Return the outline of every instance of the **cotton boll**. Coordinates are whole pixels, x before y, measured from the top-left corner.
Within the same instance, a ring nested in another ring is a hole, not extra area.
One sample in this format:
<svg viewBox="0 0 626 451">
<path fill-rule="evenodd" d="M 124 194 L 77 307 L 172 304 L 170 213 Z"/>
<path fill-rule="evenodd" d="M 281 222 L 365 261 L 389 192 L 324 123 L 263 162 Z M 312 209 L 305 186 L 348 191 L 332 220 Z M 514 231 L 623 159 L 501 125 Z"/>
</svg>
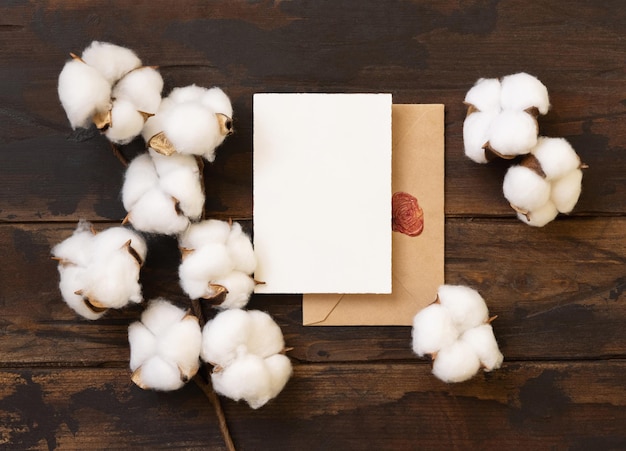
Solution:
<svg viewBox="0 0 626 451">
<path fill-rule="evenodd" d="M 456 328 L 460 333 L 484 323 L 488 320 L 488 310 L 485 302 L 481 295 L 475 290 L 466 286 L 458 285 L 441 285 L 438 290 L 438 296 L 440 304 L 447 309 Z"/>
<path fill-rule="evenodd" d="M 71 236 L 52 248 L 52 255 L 61 261 L 69 262 L 82 267 L 86 266 L 91 258 L 91 252 L 94 236 L 91 223 L 82 220 L 78 223 L 77 227 Z"/>
<path fill-rule="evenodd" d="M 81 291 L 85 285 L 84 277 L 85 273 L 85 268 L 72 265 L 59 265 L 58 269 L 60 276 L 59 288 L 63 299 L 66 304 L 79 315 L 87 319 L 92 320 L 100 319 L 107 311 L 96 312 L 87 306 L 82 295 L 75 293 Z"/>
<path fill-rule="evenodd" d="M 175 362 L 184 378 L 188 380 L 196 374 L 199 368 L 199 358 L 202 342 L 202 333 L 196 317 L 192 316 L 186 316 L 185 318 L 169 327 L 166 334 L 160 337 L 158 341 L 158 354 L 166 360 Z"/>
<path fill-rule="evenodd" d="M 135 204 L 149 191 L 155 188 L 158 184 L 158 176 L 152 160 L 148 154 L 142 154 L 132 160 L 126 170 L 122 191 L 122 200 L 124 207 L 127 212 L 132 210 Z"/>
<path fill-rule="evenodd" d="M 462 336 L 461 340 L 470 345 L 470 346 L 479 358 L 480 362 L 487 372 L 500 368 L 503 361 L 503 356 L 500 351 L 494 335 L 492 326 L 489 324 L 484 324 L 466 331 Z"/>
<path fill-rule="evenodd" d="M 247 343 L 253 320 L 249 313 L 243 310 L 235 309 L 223 311 L 216 315 L 215 318 L 207 322 L 203 328 L 202 349 L 200 354 L 203 361 L 223 367 L 230 365 L 237 357 L 238 353 L 246 352 L 248 347 Z"/>
<path fill-rule="evenodd" d="M 508 157 L 512 157 L 529 153 L 531 148 L 536 145 L 538 129 L 536 119 L 529 114 L 523 111 L 519 111 L 505 110 L 495 117 L 490 126 L 489 135 L 489 146 L 503 156 Z"/>
<path fill-rule="evenodd" d="M 179 237 L 179 243 L 182 248 L 197 249 L 205 244 L 214 243 L 226 243 L 231 232 L 231 226 L 226 222 L 212 219 L 193 224 Z"/>
<path fill-rule="evenodd" d="M 226 244 L 229 253 L 234 263 L 236 269 L 247 274 L 251 274 L 255 271 L 257 262 L 253 247 L 249 236 L 244 233 L 239 223 L 233 223 Z"/>
<path fill-rule="evenodd" d="M 180 210 L 184 215 L 193 220 L 197 220 L 202 215 L 205 199 L 198 169 L 192 169 L 181 167 L 179 170 L 170 172 L 166 175 L 161 177 L 160 182 L 160 186 L 162 190 L 179 201 L 178 206 Z"/>
<path fill-rule="evenodd" d="M 141 321 L 136 321 L 129 326 L 128 332 L 128 336 L 130 347 L 130 367 L 131 371 L 134 371 L 141 366 L 141 364 L 157 353 L 157 341 L 155 336 Z"/>
<path fill-rule="evenodd" d="M 439 304 L 432 304 L 417 313 L 413 320 L 412 341 L 413 351 L 419 356 L 436 353 L 442 348 L 451 344 L 457 339 L 458 334 L 448 310 Z"/>
<path fill-rule="evenodd" d="M 558 179 L 580 167 L 580 159 L 570 144 L 563 138 L 555 138 L 539 137 L 536 145 L 531 151 L 540 163 L 542 171 L 545 173 L 547 180 Z"/>
<path fill-rule="evenodd" d="M 497 114 L 492 112 L 485 112 L 479 111 L 471 114 L 466 117 L 464 121 L 463 132 L 465 155 L 477 163 L 487 163 L 488 161 L 485 155 L 485 146 L 489 140 L 489 134 L 490 126 Z"/>
<path fill-rule="evenodd" d="M 501 85 L 499 80 L 495 78 L 486 79 L 481 77 L 467 93 L 465 97 L 465 103 L 473 106 L 478 110 L 483 112 L 489 111 L 500 112 L 500 97 Z"/>
<path fill-rule="evenodd" d="M 176 390 L 182 387 L 185 383 L 182 379 L 179 369 L 174 363 L 165 360 L 159 356 L 155 355 L 142 364 L 140 368 L 133 374 L 133 382 L 143 389 L 151 389 L 159 391 L 169 391 Z"/>
<path fill-rule="evenodd" d="M 123 100 L 116 100 L 111 111 L 111 124 L 105 132 L 106 137 L 114 143 L 123 145 L 131 141 L 142 132 L 144 124 L 144 118 L 142 115 L 131 102 Z"/>
<path fill-rule="evenodd" d="M 83 52 L 81 57 L 84 62 L 98 70 L 107 81 L 112 84 L 129 72 L 141 66 L 141 61 L 133 51 L 127 48 L 105 42 L 93 41 Z"/>
<path fill-rule="evenodd" d="M 516 74 L 505 76 L 501 82 L 501 104 L 502 108 L 521 110 L 525 110 L 533 107 L 537 108 L 540 114 L 546 114 L 550 106 L 547 87 L 535 77 L 526 73 L 522 72 Z"/>
<path fill-rule="evenodd" d="M 247 402 L 253 408 L 258 408 L 267 402 L 270 398 L 272 390 L 272 385 L 271 376 L 262 358 L 257 356 L 248 354 L 237 359 L 232 364 L 217 372 L 213 372 L 211 376 L 214 390 L 218 393 L 236 401 L 243 400 Z"/>
<path fill-rule="evenodd" d="M 558 214 L 558 211 L 555 205 L 552 201 L 547 201 L 544 205 L 530 212 L 526 215 L 518 212 L 517 217 L 523 222 L 531 226 L 538 227 L 542 227 L 550 222 L 555 219 Z"/>
<path fill-rule="evenodd" d="M 149 67 L 141 67 L 125 75 L 113 88 L 112 97 L 119 100 L 123 99 L 132 103 L 137 110 L 147 113 L 156 113 L 161 102 L 161 94 L 163 87 L 163 80 L 159 72 L 155 68 Z"/>
<path fill-rule="evenodd" d="M 575 169 L 568 174 L 552 182 L 551 199 L 558 211 L 562 213 L 570 213 L 573 209 L 578 201 L 582 188 L 582 171 L 579 169 Z"/>
<path fill-rule="evenodd" d="M 250 319 L 250 326 L 248 329 L 248 350 L 249 352 L 262 357 L 268 357 L 274 354 L 278 354 L 284 350 L 285 346 L 283 335 L 280 328 L 268 313 L 257 310 L 251 310 L 247 312 Z"/>
<path fill-rule="evenodd" d="M 233 111 L 231 101 L 224 91 L 218 87 L 212 87 L 204 92 L 200 97 L 201 103 L 208 107 L 214 112 L 223 114 L 230 118 L 233 118 Z"/>
<path fill-rule="evenodd" d="M 174 324 L 181 321 L 186 316 L 186 311 L 172 304 L 164 298 L 156 298 L 158 299 L 151 300 L 146 309 L 142 314 L 141 318 L 141 322 L 153 335 L 157 336 L 161 335 Z"/>
<path fill-rule="evenodd" d="M 213 111 L 196 102 L 189 102 L 187 103 L 177 104 L 163 113 L 163 131 L 178 153 L 187 154 L 202 155 L 215 149 L 223 140 L 224 136 L 221 135 L 217 117 Z"/>
<path fill-rule="evenodd" d="M 471 379 L 478 371 L 480 367 L 480 361 L 473 349 L 467 342 L 461 341 L 457 341 L 452 344 L 440 350 L 434 362 L 432 371 L 435 376 L 444 382 L 451 383 L 462 382 Z"/>
<path fill-rule="evenodd" d="M 78 60 L 73 60 L 66 63 L 59 76 L 58 83 L 58 95 L 72 128 L 87 127 L 91 124 L 93 116 L 98 112 L 108 111 L 110 107 L 111 85 L 96 69 Z"/>
<path fill-rule="evenodd" d="M 542 207 L 549 200 L 550 194 L 550 183 L 531 169 L 521 166 L 512 166 L 507 172 L 504 178 L 503 187 L 503 192 L 506 199 L 514 206 L 518 209 L 525 211 L 533 211 Z"/>
</svg>

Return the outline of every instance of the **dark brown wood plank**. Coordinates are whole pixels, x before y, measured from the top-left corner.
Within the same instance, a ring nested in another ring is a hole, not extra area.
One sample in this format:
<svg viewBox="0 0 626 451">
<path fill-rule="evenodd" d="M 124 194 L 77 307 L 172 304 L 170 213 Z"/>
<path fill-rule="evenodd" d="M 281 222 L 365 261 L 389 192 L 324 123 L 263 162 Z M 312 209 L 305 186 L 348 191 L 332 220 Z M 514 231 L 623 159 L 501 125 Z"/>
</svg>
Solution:
<svg viewBox="0 0 626 451">
<path fill-rule="evenodd" d="M 189 84 L 220 85 L 228 91 L 234 102 L 236 134 L 221 147 L 217 161 L 207 169 L 207 213 L 213 217 L 252 218 L 252 93 L 272 91 L 359 92 L 392 91 L 395 103 L 444 103 L 446 107 L 446 213 L 450 215 L 513 215 L 501 194 L 501 182 L 507 164 L 477 166 L 462 155 L 463 96 L 477 78 L 501 76 L 523 70 L 537 75 L 549 88 L 554 108 L 541 122 L 541 133 L 568 138 L 590 166 L 585 176 L 583 193 L 575 214 L 626 213 L 626 188 L 621 176 L 626 170 L 624 115 L 626 111 L 624 16 L 619 0 L 591 5 L 581 0 L 567 5 L 555 0 L 530 5 L 522 1 L 455 4 L 436 2 L 362 2 L 357 9 L 347 0 L 312 6 L 296 2 L 186 2 L 184 8 L 163 0 L 140 6 L 122 1 L 10 3 L 0 7 L 4 45 L 0 58 L 0 180 L 0 221 L 74 220 L 80 217 L 103 220 L 120 219 L 124 214 L 119 198 L 122 173 L 105 140 L 93 133 L 72 133 L 56 95 L 56 79 L 69 51 L 79 52 L 93 39 L 109 40 L 134 48 L 147 64 L 159 64 L 168 88 Z M 128 152 L 134 154 L 142 145 L 138 142 Z"/>
<path fill-rule="evenodd" d="M 449 219 L 446 228 L 446 282 L 472 286 L 480 291 L 487 301 L 492 314 L 499 315 L 494 327 L 505 356 L 513 360 L 626 357 L 626 337 L 623 333 L 626 316 L 624 300 L 626 252 L 626 218 L 603 218 L 570 218 L 559 220 L 542 229 L 531 228 L 517 221 L 500 221 Z M 129 323 L 138 318 L 142 307 L 138 306 L 108 315 L 97 321 L 80 320 L 60 299 L 56 266 L 49 258 L 50 247 L 71 234 L 75 224 L 0 225 L 0 245 L 4 250 L 4 269 L 0 274 L 0 307 L 3 313 L 0 322 L 7 338 L 0 341 L 1 365 L 70 362 L 82 365 L 98 365 L 103 362 L 126 362 L 128 358 L 126 330 Z M 289 346 L 293 346 L 292 357 L 301 361 L 381 361 L 413 358 L 410 349 L 410 327 L 302 327 L 301 322 L 301 296 L 258 296 L 254 297 L 248 307 L 270 311 L 283 329 Z M 189 302 L 178 286 L 177 269 L 179 257 L 175 239 L 153 236 L 149 241 L 148 259 L 141 276 L 146 300 L 163 295 L 184 306 Z M 97 224 L 101 230 L 111 224 Z"/>
<path fill-rule="evenodd" d="M 480 374 L 469 382 L 448 386 L 431 376 L 429 366 L 418 362 L 384 365 L 327 364 L 295 365 L 293 376 L 279 397 L 255 412 L 245 404 L 222 399 L 233 439 L 238 449 L 489 449 L 621 449 L 626 447 L 626 398 L 622 381 L 626 365 L 623 361 L 553 363 L 506 364 L 497 372 Z M 103 369 L 5 369 L 0 372 L 0 426 L 2 445 L 12 448 L 55 449 L 116 449 L 134 447 L 152 448 L 221 449 L 222 443 L 211 408 L 198 387 L 189 385 L 177 392 L 162 394 L 142 391 L 130 383 L 125 369 Z"/>
</svg>

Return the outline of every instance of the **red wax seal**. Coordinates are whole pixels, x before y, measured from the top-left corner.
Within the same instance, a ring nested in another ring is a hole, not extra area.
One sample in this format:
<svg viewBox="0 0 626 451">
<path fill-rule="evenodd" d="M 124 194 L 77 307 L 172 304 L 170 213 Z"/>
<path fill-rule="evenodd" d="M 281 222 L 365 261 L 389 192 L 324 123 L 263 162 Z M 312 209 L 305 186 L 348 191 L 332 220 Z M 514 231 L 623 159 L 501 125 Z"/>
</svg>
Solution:
<svg viewBox="0 0 626 451">
<path fill-rule="evenodd" d="M 405 192 L 395 192 L 392 197 L 392 230 L 414 237 L 422 233 L 424 226 L 424 216 L 422 208 L 419 206 L 417 198 Z"/>
</svg>

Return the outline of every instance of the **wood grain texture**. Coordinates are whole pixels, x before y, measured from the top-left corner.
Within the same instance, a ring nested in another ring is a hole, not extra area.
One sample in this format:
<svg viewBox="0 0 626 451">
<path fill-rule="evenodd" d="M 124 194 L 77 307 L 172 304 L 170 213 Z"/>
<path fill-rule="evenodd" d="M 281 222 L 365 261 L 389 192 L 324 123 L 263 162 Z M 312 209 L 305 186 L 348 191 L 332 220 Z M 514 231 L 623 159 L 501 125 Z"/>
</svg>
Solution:
<svg viewBox="0 0 626 451">
<path fill-rule="evenodd" d="M 56 94 L 57 77 L 70 52 L 79 52 L 95 39 L 132 47 L 146 64 L 159 65 L 166 91 L 190 84 L 223 87 L 233 100 L 235 133 L 218 149 L 216 162 L 205 167 L 206 215 L 212 218 L 243 220 L 250 231 L 252 214 L 252 95 L 257 92 L 391 92 L 395 103 L 445 103 L 445 145 L 446 281 L 477 287 L 498 319 L 492 324 L 506 359 L 502 369 L 461 384 L 447 386 L 431 376 L 428 362 L 415 358 L 410 349 L 410 327 L 302 327 L 300 296 L 254 296 L 248 307 L 269 311 L 283 329 L 295 372 L 281 396 L 257 411 L 226 399 L 222 402 L 238 449 L 535 449 L 609 450 L 626 448 L 625 336 L 626 311 L 626 14 L 622 0 L 586 1 L 471 0 L 311 1 L 154 0 L 149 2 L 44 0 L 31 3 L 9 0 L 0 5 L 0 246 L 4 257 L 0 270 L 0 449 L 110 449 L 139 448 L 224 449 L 214 413 L 200 390 L 192 384 L 170 395 L 141 391 L 128 380 L 127 326 L 141 315 L 142 306 L 108 314 L 99 321 L 80 320 L 61 301 L 55 264 L 49 259 L 51 246 L 70 235 L 79 217 L 95 221 L 98 230 L 118 224 L 125 214 L 119 195 L 124 172 L 106 140 L 94 130 L 71 130 Z M 521 71 L 536 75 L 548 87 L 552 109 L 540 121 L 540 134 L 567 138 L 590 168 L 585 171 L 581 198 L 574 211 L 539 230 L 517 222 L 500 189 L 509 162 L 477 165 L 463 156 L 464 95 L 479 77 L 498 77 Z M 181 305 L 189 304 L 177 281 L 178 252 L 175 239 L 151 236 L 148 259 L 141 275 L 145 298 L 164 296 Z M 145 150 L 139 139 L 121 149 L 129 159 Z"/>
</svg>

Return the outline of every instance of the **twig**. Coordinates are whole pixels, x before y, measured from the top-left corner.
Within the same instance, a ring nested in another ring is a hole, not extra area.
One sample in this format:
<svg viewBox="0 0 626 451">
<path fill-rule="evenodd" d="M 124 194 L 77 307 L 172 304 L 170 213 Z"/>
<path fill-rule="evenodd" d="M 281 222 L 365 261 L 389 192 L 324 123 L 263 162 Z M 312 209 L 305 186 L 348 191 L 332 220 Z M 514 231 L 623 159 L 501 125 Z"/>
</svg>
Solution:
<svg viewBox="0 0 626 451">
<path fill-rule="evenodd" d="M 219 426 L 226 448 L 230 451 L 236 451 L 229 429 L 224 411 L 223 410 L 220 401 L 211 384 L 203 380 L 199 373 L 194 376 L 193 380 L 204 393 L 213 407 L 217 417 Z"/>
<path fill-rule="evenodd" d="M 124 156 L 119 148 L 115 144 L 111 142 L 111 147 L 114 155 L 120 162 L 124 167 L 128 167 L 129 163 L 129 160 Z"/>
</svg>

